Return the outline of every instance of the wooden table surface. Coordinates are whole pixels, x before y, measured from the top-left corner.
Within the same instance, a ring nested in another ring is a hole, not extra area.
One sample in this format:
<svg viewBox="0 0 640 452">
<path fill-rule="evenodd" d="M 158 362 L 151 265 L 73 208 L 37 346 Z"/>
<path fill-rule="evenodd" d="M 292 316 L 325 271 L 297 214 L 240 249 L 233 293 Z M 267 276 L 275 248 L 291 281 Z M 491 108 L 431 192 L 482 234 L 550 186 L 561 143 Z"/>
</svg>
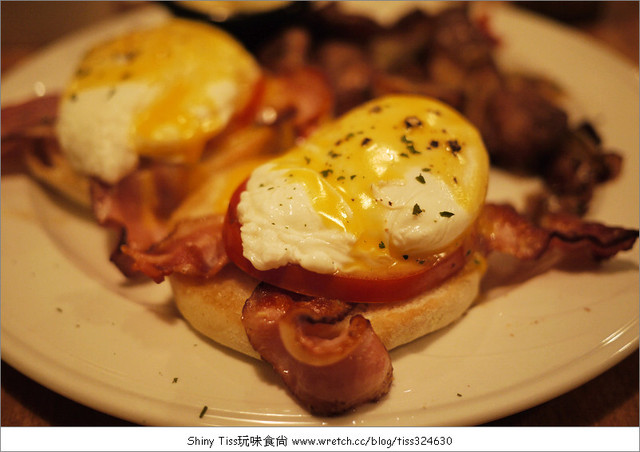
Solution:
<svg viewBox="0 0 640 452">
<path fill-rule="evenodd" d="M 487 424 L 494 426 L 639 426 L 639 414 L 638 379 L 639 359 L 637 350 L 620 363 L 582 386 L 548 402 L 519 413 Z M 51 391 L 18 372 L 3 361 L 1 371 L 1 426 L 125 426 L 131 424 L 123 420 L 115 418 L 88 408 Z M 638 2 L 604 2 L 597 19 L 573 23 L 576 28 L 600 40 L 638 66 Z M 22 42 L 5 38 L 5 2 L 2 2 L 3 11 L 2 18 L 2 71 L 4 72 L 39 48 L 43 43 Z M 118 14 L 120 7 L 115 7 L 114 14 Z"/>
</svg>

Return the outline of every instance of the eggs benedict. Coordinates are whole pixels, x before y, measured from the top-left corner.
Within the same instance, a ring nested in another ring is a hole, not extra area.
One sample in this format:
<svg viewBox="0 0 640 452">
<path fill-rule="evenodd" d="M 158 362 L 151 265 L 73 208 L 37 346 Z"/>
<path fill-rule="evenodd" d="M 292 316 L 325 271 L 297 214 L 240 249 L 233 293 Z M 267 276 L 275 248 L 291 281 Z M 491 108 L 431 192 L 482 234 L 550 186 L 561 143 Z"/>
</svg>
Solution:
<svg viewBox="0 0 640 452">
<path fill-rule="evenodd" d="M 389 389 L 392 378 L 389 350 L 445 326 L 461 316 L 477 296 L 485 265 L 473 242 L 475 224 L 484 203 L 490 164 L 479 134 L 459 113 L 442 103 L 427 97 L 388 96 L 366 103 L 323 127 L 281 156 L 256 165 L 231 196 L 225 215 L 215 212 L 220 198 L 230 194 L 211 185 L 216 194 L 198 198 L 211 205 L 211 215 L 172 235 L 145 254 L 127 250 L 142 270 L 147 265 L 165 270 L 161 275 L 169 275 L 178 309 L 195 328 L 217 342 L 253 357 L 262 357 L 278 369 L 290 389 L 313 413 L 334 415 L 360 403 L 380 399 Z M 217 234 L 222 242 L 199 247 L 200 255 L 184 259 L 184 249 Z M 345 369 L 368 377 L 357 381 L 345 376 Z M 327 387 L 342 388 L 345 394 L 338 396 Z M 201 268 L 215 268 L 204 276 Z"/>
<path fill-rule="evenodd" d="M 228 34 L 211 26 L 175 18 L 158 27 L 133 32 L 94 47 L 82 59 L 60 102 L 57 129 L 62 151 L 79 172 L 112 184 L 117 182 L 132 171 L 143 157 L 177 163 L 195 163 L 200 159 L 208 141 L 226 128 L 234 116 L 238 116 L 249 105 L 261 77 L 260 68 L 251 55 Z"/>
</svg>

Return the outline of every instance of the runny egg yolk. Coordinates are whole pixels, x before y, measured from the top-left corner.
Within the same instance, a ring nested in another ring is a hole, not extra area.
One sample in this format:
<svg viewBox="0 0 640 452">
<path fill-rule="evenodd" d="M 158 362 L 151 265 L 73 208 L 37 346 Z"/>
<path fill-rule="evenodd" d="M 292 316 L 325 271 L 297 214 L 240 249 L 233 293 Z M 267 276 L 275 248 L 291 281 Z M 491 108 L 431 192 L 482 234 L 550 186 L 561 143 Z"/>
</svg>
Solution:
<svg viewBox="0 0 640 452">
<path fill-rule="evenodd" d="M 484 203 L 488 183 L 489 165 L 488 155 L 478 132 L 463 116 L 443 103 L 425 97 L 397 95 L 381 98 L 365 104 L 319 130 L 305 142 L 273 161 L 254 171 L 238 206 L 244 254 L 259 271 L 292 263 L 320 273 L 355 272 L 417 264 L 461 245 Z"/>
<path fill-rule="evenodd" d="M 260 77 L 259 66 L 248 52 L 227 33 L 209 25 L 192 21 L 173 19 L 155 28 L 136 31 L 97 46 L 84 56 L 66 90 L 61 107 L 58 130 L 64 150 L 71 155 L 70 160 L 80 169 L 112 182 L 123 176 L 137 161 L 138 155 L 178 162 L 198 161 L 207 141 L 222 131 L 233 117 L 245 108 L 251 100 Z"/>
</svg>

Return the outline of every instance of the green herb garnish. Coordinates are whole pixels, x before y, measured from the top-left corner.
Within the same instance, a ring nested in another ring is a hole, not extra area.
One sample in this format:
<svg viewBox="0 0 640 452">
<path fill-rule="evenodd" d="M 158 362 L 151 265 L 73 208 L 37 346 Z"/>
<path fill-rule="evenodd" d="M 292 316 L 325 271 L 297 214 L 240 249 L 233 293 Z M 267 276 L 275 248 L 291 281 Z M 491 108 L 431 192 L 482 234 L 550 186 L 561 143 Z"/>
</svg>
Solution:
<svg viewBox="0 0 640 452">
<path fill-rule="evenodd" d="M 415 149 L 413 141 L 409 140 L 406 136 L 407 135 L 402 135 L 401 140 L 405 145 L 408 150 L 413 154 L 420 154 L 420 152 Z"/>
</svg>

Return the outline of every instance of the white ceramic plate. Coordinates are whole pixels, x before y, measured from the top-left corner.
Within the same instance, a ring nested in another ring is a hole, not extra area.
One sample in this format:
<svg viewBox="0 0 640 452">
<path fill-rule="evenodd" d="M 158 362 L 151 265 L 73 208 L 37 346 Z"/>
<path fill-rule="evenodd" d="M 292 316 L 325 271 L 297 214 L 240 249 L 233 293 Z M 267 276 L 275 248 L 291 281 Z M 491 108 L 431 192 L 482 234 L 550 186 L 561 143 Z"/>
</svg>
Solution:
<svg viewBox="0 0 640 452">
<path fill-rule="evenodd" d="M 20 175 L 2 178 L 1 294 L 2 298 L 2 358 L 28 376 L 59 393 L 98 410 L 143 425 L 463 425 L 483 423 L 534 406 L 578 386 L 620 361 L 638 346 L 638 247 L 603 265 L 597 272 L 575 273 L 554 270 L 512 287 L 491 291 L 456 324 L 391 353 L 396 375 L 390 395 L 379 403 L 365 406 L 342 417 L 323 419 L 310 416 L 288 395 L 268 366 L 217 346 L 193 331 L 175 311 L 166 285 L 128 284 L 107 261 L 111 238 L 90 217 Z M 493 26 L 504 42 L 501 58 L 507 63 L 546 74 L 562 85 L 585 116 L 594 121 L 606 144 L 625 153 L 625 168 L 619 179 L 600 190 L 593 204 L 592 218 L 629 227 L 638 227 L 638 78 L 634 68 L 601 46 L 573 32 L 515 10 L 499 8 L 491 11 Z M 88 44 L 126 28 L 162 19 L 164 13 L 156 8 L 124 17 L 51 46 L 2 78 L 2 105 L 34 95 L 34 89 L 58 89 L 72 71 L 74 61 Z M 519 201 L 536 184 L 494 172 L 489 197 L 493 200 Z"/>
</svg>

